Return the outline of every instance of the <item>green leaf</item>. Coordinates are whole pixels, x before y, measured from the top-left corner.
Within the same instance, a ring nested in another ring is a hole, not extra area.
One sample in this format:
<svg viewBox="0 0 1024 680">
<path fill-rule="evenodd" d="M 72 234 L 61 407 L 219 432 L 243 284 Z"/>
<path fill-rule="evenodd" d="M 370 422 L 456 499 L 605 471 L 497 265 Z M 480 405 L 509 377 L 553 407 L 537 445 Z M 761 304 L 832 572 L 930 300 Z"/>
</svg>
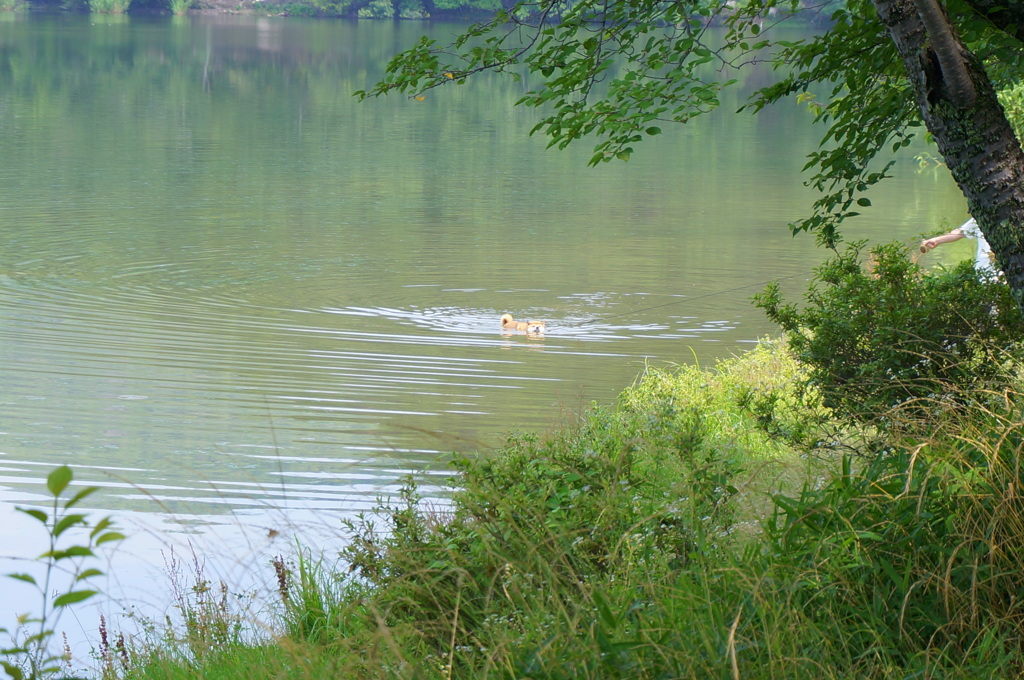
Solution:
<svg viewBox="0 0 1024 680">
<path fill-rule="evenodd" d="M 53 534 L 54 538 L 58 537 L 68 529 L 77 524 L 85 523 L 85 515 L 81 514 L 70 514 L 61 518 L 56 524 L 53 529 Z"/>
<path fill-rule="evenodd" d="M 71 481 L 73 476 L 71 470 L 68 466 L 64 465 L 57 468 L 51 472 L 47 479 L 47 487 L 53 497 L 58 497 L 66 488 Z"/>
<path fill-rule="evenodd" d="M 13 579 L 23 581 L 29 583 L 33 585 L 38 585 L 34 577 L 28 574 L 22 573 L 10 573 L 5 576 Z"/>
<path fill-rule="evenodd" d="M 112 526 L 113 522 L 110 517 L 105 517 L 100 520 L 97 523 L 90 533 L 90 538 L 94 538 L 103 531 L 109 527 Z"/>
<path fill-rule="evenodd" d="M 44 524 L 48 522 L 48 514 L 38 509 L 16 507 L 16 510 L 32 517 Z"/>
<path fill-rule="evenodd" d="M 119 532 L 112 531 L 104 534 L 97 538 L 95 542 L 97 546 L 108 542 L 115 541 L 119 541 L 125 539 L 125 535 Z"/>
<path fill-rule="evenodd" d="M 81 581 L 92 577 L 99 576 L 103 576 L 104 572 L 98 569 L 94 568 L 90 568 L 84 570 L 76 576 L 75 581 Z"/>
<path fill-rule="evenodd" d="M 24 680 L 25 676 L 21 669 L 5 661 L 0 661 L 0 665 L 2 665 L 9 678 L 13 680 Z"/>
<path fill-rule="evenodd" d="M 65 509 L 68 509 L 77 504 L 85 498 L 99 490 L 98 487 L 92 486 L 88 486 L 79 491 L 70 499 L 64 505 Z"/>
<path fill-rule="evenodd" d="M 593 600 L 599 616 L 599 620 L 609 631 L 613 631 L 618 626 L 618 619 L 612 612 L 607 602 L 601 593 L 595 590 L 593 593 Z"/>
<path fill-rule="evenodd" d="M 82 590 L 80 591 L 73 591 L 60 595 L 54 599 L 53 606 L 59 608 L 66 607 L 90 598 L 98 593 L 98 591 L 92 590 Z"/>
<path fill-rule="evenodd" d="M 857 200 L 858 205 L 863 207 L 867 207 L 871 206 L 871 200 L 865 197 L 862 197 Z"/>
<path fill-rule="evenodd" d="M 55 550 L 45 552 L 38 557 L 41 559 L 51 559 L 58 561 L 69 558 L 78 557 L 91 557 L 95 556 L 92 550 L 85 546 L 73 546 L 63 550 Z"/>
</svg>

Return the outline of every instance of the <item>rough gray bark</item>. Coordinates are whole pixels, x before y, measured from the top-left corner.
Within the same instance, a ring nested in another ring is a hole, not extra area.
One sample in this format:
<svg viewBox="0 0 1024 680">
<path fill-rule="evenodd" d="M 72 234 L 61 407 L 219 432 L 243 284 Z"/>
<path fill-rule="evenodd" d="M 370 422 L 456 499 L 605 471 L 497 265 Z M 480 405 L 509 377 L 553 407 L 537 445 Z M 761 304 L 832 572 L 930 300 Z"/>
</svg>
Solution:
<svg viewBox="0 0 1024 680">
<path fill-rule="evenodd" d="M 966 104 L 955 93 L 955 84 L 944 78 L 944 69 L 934 67 L 939 63 L 929 34 L 913 0 L 872 0 L 904 63 L 926 126 L 931 133 L 955 180 L 967 198 L 969 209 L 992 248 L 998 264 L 1019 303 L 1024 307 L 1024 153 L 1008 122 L 985 70 L 972 53 L 963 46 L 954 31 L 950 31 L 964 70 L 972 83 L 976 94 L 972 103 Z"/>
</svg>

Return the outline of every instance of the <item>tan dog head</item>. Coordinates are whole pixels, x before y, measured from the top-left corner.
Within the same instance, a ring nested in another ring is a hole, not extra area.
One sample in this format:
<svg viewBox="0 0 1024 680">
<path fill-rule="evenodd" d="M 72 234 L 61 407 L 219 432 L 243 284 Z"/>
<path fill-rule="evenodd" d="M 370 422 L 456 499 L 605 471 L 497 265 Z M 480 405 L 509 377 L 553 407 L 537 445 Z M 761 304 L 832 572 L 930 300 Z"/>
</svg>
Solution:
<svg viewBox="0 0 1024 680">
<path fill-rule="evenodd" d="M 545 322 L 533 320 L 527 321 L 515 321 L 511 314 L 504 314 L 501 318 L 501 325 L 504 330 L 523 331 L 529 334 L 543 334 L 545 330 Z"/>
</svg>

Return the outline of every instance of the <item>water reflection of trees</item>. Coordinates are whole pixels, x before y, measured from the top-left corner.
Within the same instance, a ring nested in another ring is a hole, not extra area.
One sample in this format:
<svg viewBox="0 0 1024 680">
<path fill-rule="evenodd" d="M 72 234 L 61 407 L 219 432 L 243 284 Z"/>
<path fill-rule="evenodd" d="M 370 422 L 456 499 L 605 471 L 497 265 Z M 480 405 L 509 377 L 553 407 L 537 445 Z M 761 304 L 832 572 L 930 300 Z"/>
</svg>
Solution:
<svg viewBox="0 0 1024 680">
<path fill-rule="evenodd" d="M 398 96 L 359 104 L 350 94 L 380 76 L 385 59 L 425 30 L 448 32 L 445 24 L 354 23 L 211 17 L 192 21 L 148 20 L 96 21 L 95 17 L 59 15 L 0 23 L 0 189 L 19 200 L 5 204 L 0 268 L 18 262 L 19 275 L 62 293 L 79 286 L 90 294 L 74 298 L 131 314 L 131 347 L 149 358 L 163 355 L 168 306 L 188 300 L 180 315 L 207 324 L 191 357 L 221 357 L 224 346 L 275 348 L 277 325 L 218 323 L 221 307 L 200 300 L 255 300 L 269 308 L 310 309 L 378 304 L 380 290 L 402 290 L 412 272 L 424 272 L 454 289 L 496 280 L 501 290 L 551 287 L 550 298 L 565 292 L 552 279 L 571 282 L 571 293 L 646 288 L 653 282 L 667 290 L 728 289 L 735 272 L 750 271 L 762 245 L 776 239 L 800 202 L 800 152 L 817 142 L 804 113 L 731 116 L 743 91 L 726 92 L 722 110 L 689 126 L 667 129 L 656 148 L 640 149 L 633 162 L 586 169 L 587 144 L 564 152 L 544 151 L 544 140 L 528 137 L 536 112 L 513 107 L 528 84 L 492 75 L 415 100 Z M 80 427 L 112 431 L 109 452 L 98 435 L 94 460 L 116 466 L 118 448 L 153 456 L 154 442 L 131 437 L 147 422 L 171 422 L 180 434 L 157 437 L 165 453 L 146 465 L 174 469 L 174 452 L 191 451 L 199 462 L 222 465 L 224 452 L 207 448 L 212 435 L 140 401 L 113 401 L 122 416 Z M 260 354 L 227 371 L 245 386 L 280 385 L 280 375 L 263 375 L 271 360 Z M 121 270 L 142 260 L 157 272 L 124 301 L 109 292 L 122 290 Z M 258 427 L 246 418 L 237 440 L 259 447 L 272 440 L 259 400 L 252 404 Z M 90 372 L 78 383 L 53 370 L 51 393 L 86 395 L 97 387 Z M 74 244 L 70 267 L 32 252 L 54 242 Z M 4 363 L 16 366 L 40 356 L 33 346 L 13 342 Z M 360 283 L 339 291 L 342 269 L 361 272 Z M 293 385 L 313 385 L 317 371 L 295 369 Z M 227 405 L 220 420 L 231 421 L 238 400 L 208 402 Z M 338 341 L 302 339 L 302 351 Z M 106 337 L 105 315 L 87 326 Z M 495 413 L 518 413 L 506 397 Z M 109 402 L 125 396 L 119 391 L 97 395 Z M 178 366 L 165 378 L 164 385 L 181 378 Z M 140 290 L 161 295 L 147 306 Z M 66 298 L 54 318 L 68 314 Z"/>
<path fill-rule="evenodd" d="M 473 79 L 469 84 L 432 93 L 422 102 L 399 96 L 358 104 L 350 94 L 380 77 L 386 59 L 427 29 L 440 39 L 461 27 L 440 23 L 316 22 L 248 17 L 204 17 L 188 23 L 140 19 L 118 24 L 95 23 L 88 17 L 56 16 L 3 24 L 0 32 L 0 143 L 10 166 L 107 195 L 136 191 L 141 178 L 164 185 L 147 196 L 169 210 L 187 198 L 190 219 L 231 220 L 231 201 L 256 201 L 267 206 L 266 230 L 305 229 L 314 240 L 326 221 L 360 223 L 382 195 L 448 196 L 460 209 L 448 212 L 444 201 L 429 202 L 430 218 L 417 222 L 423 231 L 404 235 L 429 246 L 440 226 L 470 221 L 474 229 L 500 230 L 492 216 L 532 210 L 538 204 L 567 199 L 554 193 L 524 195 L 519 186 L 505 186 L 501 168 L 533 163 L 544 140 L 528 137 L 536 112 L 513 107 L 529 84 L 492 74 Z M 745 81 L 724 93 L 721 111 L 682 129 L 669 130 L 645 163 L 646 171 L 680 178 L 680 192 L 654 196 L 640 183 L 627 205 L 608 205 L 606 210 L 681 212 L 688 208 L 684 183 L 701 182 L 701 199 L 731 204 L 736 188 L 749 181 L 736 168 L 764 166 L 752 154 L 771 158 L 772 172 L 759 180 L 770 191 L 795 192 L 802 159 L 792 148 L 814 148 L 818 131 L 806 125 L 809 114 L 777 108 L 759 115 L 729 116 L 763 75 L 755 68 L 735 74 Z M 577 149 L 544 155 L 544 162 L 567 174 L 585 173 L 586 142 Z M 70 176 L 65 149 L 85 149 L 95 173 Z M 369 253 L 386 246 L 388 235 L 371 230 L 351 235 Z M 274 198 L 290 192 L 310 192 L 309 203 L 283 202 Z M 606 206 L 607 196 L 573 194 L 569 200 Z M 700 168 L 699 177 L 683 176 L 683 158 Z M 452 176 L 468 176 L 478 185 L 452 186 Z M 35 191 L 40 181 L 26 175 L 22 186 Z M 212 228 L 206 238 L 215 243 L 219 234 Z"/>
</svg>

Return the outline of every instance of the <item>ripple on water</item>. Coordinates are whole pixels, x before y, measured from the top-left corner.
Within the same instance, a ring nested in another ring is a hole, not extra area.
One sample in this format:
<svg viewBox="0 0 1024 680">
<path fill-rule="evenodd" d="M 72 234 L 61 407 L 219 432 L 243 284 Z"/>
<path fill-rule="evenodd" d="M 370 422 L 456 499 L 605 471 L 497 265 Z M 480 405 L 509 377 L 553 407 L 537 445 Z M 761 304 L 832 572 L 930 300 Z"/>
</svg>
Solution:
<svg viewBox="0 0 1024 680">
<path fill-rule="evenodd" d="M 646 360 L 651 342 L 704 338 L 735 329 L 735 323 L 677 315 L 650 322 L 643 307 L 673 305 L 684 298 L 602 293 L 547 298 L 560 302 L 549 307 L 521 305 L 518 301 L 545 291 L 447 289 L 437 285 L 415 288 L 411 304 L 295 307 L 266 293 L 269 300 L 250 301 L 253 290 L 142 285 L 145 274 L 162 269 L 158 261 L 148 261 L 118 279 L 91 283 L 57 277 L 8 277 L 0 280 L 0 338 L 6 355 L 0 374 L 8 391 L 1 451 L 16 459 L 75 463 L 91 482 L 106 481 L 105 492 L 139 508 L 152 499 L 166 507 L 192 503 L 212 512 L 279 502 L 287 490 L 321 504 L 333 494 L 339 503 L 364 505 L 374 488 L 388 488 L 406 470 L 444 469 L 447 452 L 489 447 L 510 424 L 541 423 L 581 397 L 575 378 L 588 365 L 633 364 L 605 378 L 616 390 L 632 378 Z M 542 318 L 549 324 L 543 337 L 501 332 L 497 318 L 509 308 L 523 318 Z M 462 301 L 508 299 L 508 306 L 424 303 L 440 296 Z M 238 452 L 273 446 L 273 456 L 244 458 Z M 381 456 L 399 464 L 377 465 Z"/>
</svg>

